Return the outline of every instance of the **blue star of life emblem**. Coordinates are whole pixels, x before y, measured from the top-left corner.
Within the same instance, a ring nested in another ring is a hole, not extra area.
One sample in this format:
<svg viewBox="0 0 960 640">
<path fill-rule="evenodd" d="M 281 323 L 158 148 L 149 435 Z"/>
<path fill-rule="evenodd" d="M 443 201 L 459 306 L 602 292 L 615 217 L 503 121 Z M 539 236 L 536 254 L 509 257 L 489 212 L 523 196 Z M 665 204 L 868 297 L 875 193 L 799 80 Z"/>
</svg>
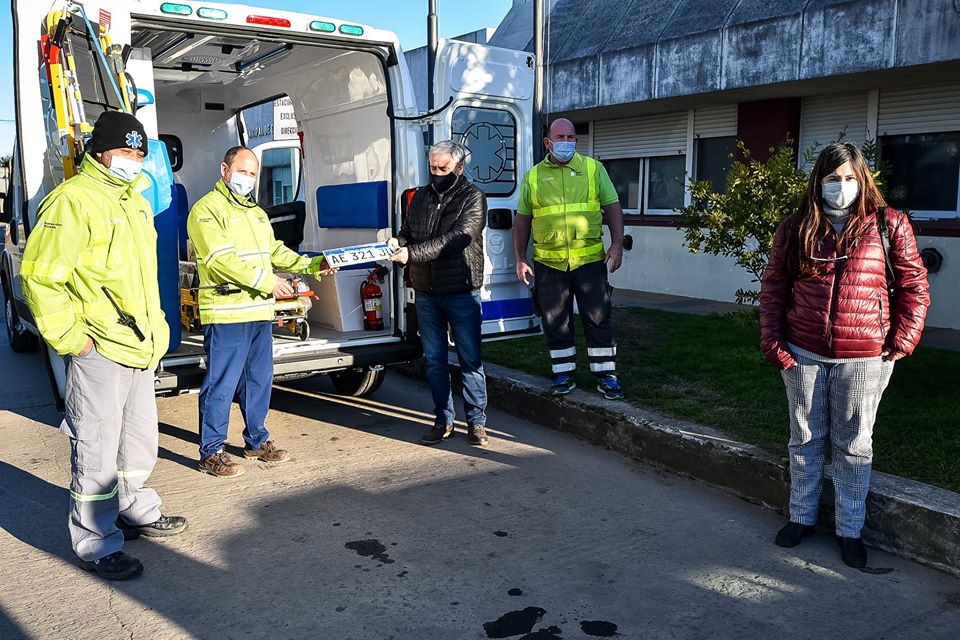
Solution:
<svg viewBox="0 0 960 640">
<path fill-rule="evenodd" d="M 143 139 L 142 135 L 138 132 L 134 130 L 126 134 L 125 139 L 128 146 L 134 149 L 138 149 L 143 146 Z"/>
</svg>

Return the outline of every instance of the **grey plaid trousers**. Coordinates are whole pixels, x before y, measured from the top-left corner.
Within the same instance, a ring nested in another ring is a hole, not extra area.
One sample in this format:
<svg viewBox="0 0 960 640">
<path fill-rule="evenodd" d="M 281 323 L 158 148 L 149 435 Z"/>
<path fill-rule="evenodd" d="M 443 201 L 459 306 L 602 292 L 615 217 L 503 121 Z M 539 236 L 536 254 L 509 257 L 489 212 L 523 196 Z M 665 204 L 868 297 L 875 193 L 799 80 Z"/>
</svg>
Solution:
<svg viewBox="0 0 960 640">
<path fill-rule="evenodd" d="M 832 472 L 835 489 L 835 519 L 837 536 L 859 538 L 866 514 L 865 502 L 869 487 L 872 462 L 872 434 L 880 399 L 890 380 L 894 364 L 878 357 L 840 363 L 819 362 L 796 354 L 797 367 L 781 372 L 785 384 L 789 407 L 791 433 L 789 442 L 791 489 L 789 508 L 791 521 L 806 525 L 816 524 L 824 470 L 826 441 L 831 441 Z"/>
</svg>

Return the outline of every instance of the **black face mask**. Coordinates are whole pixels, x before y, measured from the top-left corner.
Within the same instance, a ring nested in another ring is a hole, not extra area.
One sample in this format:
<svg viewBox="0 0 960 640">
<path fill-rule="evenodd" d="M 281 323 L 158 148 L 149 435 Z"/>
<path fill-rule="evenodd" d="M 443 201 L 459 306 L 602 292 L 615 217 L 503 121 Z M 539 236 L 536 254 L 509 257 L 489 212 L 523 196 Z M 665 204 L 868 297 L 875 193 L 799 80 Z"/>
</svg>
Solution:
<svg viewBox="0 0 960 640">
<path fill-rule="evenodd" d="M 430 178 L 431 184 L 439 193 L 443 193 L 450 189 L 454 185 L 458 178 L 458 174 L 452 172 L 444 175 L 439 175 L 431 174 Z"/>
</svg>

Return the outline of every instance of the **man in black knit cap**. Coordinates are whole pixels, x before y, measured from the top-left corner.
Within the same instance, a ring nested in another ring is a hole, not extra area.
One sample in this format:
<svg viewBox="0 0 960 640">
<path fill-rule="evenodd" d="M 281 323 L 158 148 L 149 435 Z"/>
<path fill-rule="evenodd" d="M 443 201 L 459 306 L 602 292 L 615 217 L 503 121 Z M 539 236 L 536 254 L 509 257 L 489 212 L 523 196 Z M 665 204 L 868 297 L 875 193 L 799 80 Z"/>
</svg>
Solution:
<svg viewBox="0 0 960 640">
<path fill-rule="evenodd" d="M 134 115 L 104 111 L 95 124 L 88 154 L 83 158 L 79 174 L 61 183 L 39 204 L 38 221 L 27 242 L 20 272 L 27 303 L 44 340 L 66 360 L 65 417 L 60 428 L 71 440 L 71 471 L 69 529 L 73 548 L 83 568 L 110 580 L 125 580 L 143 572 L 142 563 L 122 551 L 124 540 L 144 536 L 172 536 L 187 528 L 184 517 L 162 515 L 158 493 L 144 485 L 156 464 L 158 441 L 157 409 L 154 393 L 154 371 L 169 345 L 169 329 L 160 305 L 157 274 L 156 235 L 150 205 L 140 194 L 148 179 L 140 174 L 148 148 L 144 128 Z M 117 305 L 129 319 L 123 323 Z"/>
</svg>

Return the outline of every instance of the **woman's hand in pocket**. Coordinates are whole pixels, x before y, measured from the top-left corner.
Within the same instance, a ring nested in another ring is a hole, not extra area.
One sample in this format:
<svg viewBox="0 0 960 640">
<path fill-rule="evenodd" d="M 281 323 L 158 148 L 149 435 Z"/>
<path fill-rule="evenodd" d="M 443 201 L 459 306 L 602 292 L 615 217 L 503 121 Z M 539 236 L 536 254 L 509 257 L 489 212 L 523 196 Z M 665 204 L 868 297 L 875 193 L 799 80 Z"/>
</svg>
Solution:
<svg viewBox="0 0 960 640">
<path fill-rule="evenodd" d="M 881 354 L 881 358 L 885 361 L 894 362 L 906 356 L 906 354 L 902 352 L 895 349 L 884 349 Z"/>
</svg>

